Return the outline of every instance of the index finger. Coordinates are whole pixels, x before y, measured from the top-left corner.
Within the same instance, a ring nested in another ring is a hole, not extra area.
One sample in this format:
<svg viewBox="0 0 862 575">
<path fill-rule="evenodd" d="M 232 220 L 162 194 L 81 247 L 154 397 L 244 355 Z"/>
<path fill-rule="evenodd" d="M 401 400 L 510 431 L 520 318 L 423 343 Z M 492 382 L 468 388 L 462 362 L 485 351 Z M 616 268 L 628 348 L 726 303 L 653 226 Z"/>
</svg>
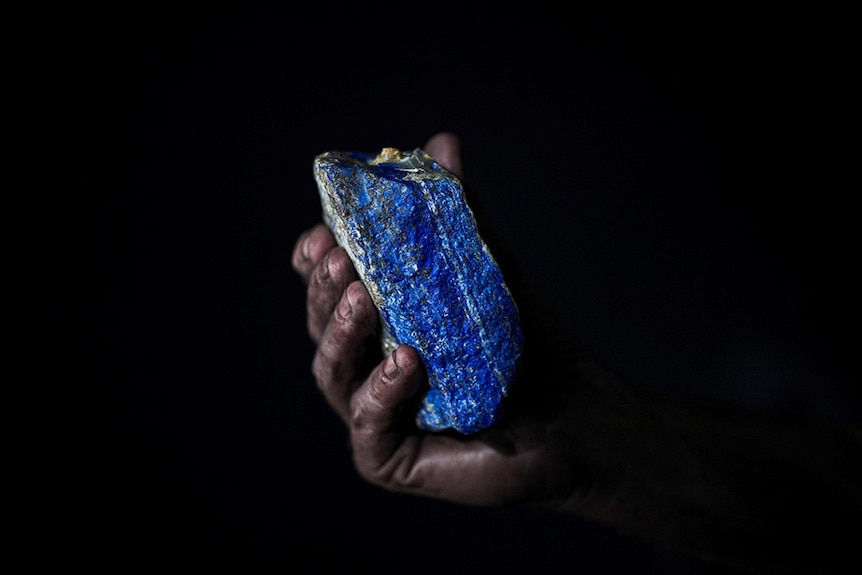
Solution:
<svg viewBox="0 0 862 575">
<path fill-rule="evenodd" d="M 311 273 L 318 262 L 332 249 L 337 245 L 333 233 L 322 223 L 302 233 L 294 246 L 291 260 L 293 269 L 303 278 L 304 283 L 308 284 Z"/>
</svg>

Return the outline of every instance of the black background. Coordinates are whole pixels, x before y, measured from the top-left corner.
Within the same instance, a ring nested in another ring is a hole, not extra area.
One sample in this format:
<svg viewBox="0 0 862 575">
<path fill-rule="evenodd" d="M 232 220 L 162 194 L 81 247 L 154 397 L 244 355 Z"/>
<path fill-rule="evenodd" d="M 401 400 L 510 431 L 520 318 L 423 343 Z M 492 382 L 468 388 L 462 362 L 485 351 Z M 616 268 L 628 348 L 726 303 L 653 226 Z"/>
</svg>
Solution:
<svg viewBox="0 0 862 575">
<path fill-rule="evenodd" d="M 64 182 L 38 194 L 39 216 L 26 238 L 39 256 L 24 259 L 34 299 L 26 359 L 36 390 L 46 390 L 31 432 L 46 440 L 32 456 L 49 471 L 38 475 L 28 527 L 39 543 L 36 555 L 107 573 L 172 568 L 265 572 L 376 569 L 389 573 L 463 572 L 704 573 L 710 569 L 672 552 L 625 539 L 605 527 L 540 511 L 475 509 L 385 493 L 360 481 L 352 467 L 344 428 L 319 397 L 309 371 L 313 348 L 305 333 L 304 288 L 289 266 L 296 237 L 321 218 L 310 162 L 320 151 L 418 147 L 440 129 L 462 137 L 466 184 L 481 201 L 492 226 L 539 280 L 587 349 L 639 385 L 800 417 L 839 420 L 859 418 L 859 395 L 849 370 L 851 347 L 843 331 L 853 324 L 854 221 L 847 182 L 838 176 L 850 156 L 836 143 L 849 121 L 840 15 L 741 10 L 615 10 L 461 3 L 457 7 L 323 3 L 314 7 L 184 10 L 132 4 L 113 10 L 52 12 L 39 18 L 29 46 L 46 56 L 44 66 L 28 69 L 28 79 L 39 82 L 40 170 Z"/>
</svg>

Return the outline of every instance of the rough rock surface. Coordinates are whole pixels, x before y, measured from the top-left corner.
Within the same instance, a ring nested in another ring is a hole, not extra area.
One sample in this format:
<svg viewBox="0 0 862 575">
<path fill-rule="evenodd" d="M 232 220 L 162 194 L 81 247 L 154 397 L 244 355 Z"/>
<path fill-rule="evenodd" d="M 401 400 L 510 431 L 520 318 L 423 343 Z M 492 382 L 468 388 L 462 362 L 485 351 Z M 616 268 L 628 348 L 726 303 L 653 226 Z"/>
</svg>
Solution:
<svg viewBox="0 0 862 575">
<path fill-rule="evenodd" d="M 417 350 L 424 363 L 430 389 L 422 399 L 416 423 L 428 431 L 451 428 L 467 435 L 488 427 L 500 416 L 502 399 L 506 396 L 521 353 L 522 336 L 516 307 L 499 268 L 479 234 L 474 217 L 466 203 L 460 181 L 420 149 L 408 153 L 385 147 L 379 155 L 350 152 L 327 152 L 314 159 L 314 174 L 320 193 L 324 217 L 340 245 L 344 247 L 382 316 L 383 348 L 386 354 L 400 344 L 409 344 Z"/>
</svg>

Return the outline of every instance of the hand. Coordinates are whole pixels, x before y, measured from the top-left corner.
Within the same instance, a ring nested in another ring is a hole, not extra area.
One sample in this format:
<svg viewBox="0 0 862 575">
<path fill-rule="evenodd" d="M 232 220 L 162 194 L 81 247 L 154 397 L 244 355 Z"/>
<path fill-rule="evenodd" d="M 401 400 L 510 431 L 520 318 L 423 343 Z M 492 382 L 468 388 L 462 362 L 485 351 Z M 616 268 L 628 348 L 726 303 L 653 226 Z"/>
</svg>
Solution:
<svg viewBox="0 0 862 575">
<path fill-rule="evenodd" d="M 378 314 L 344 250 L 336 246 L 333 236 L 322 224 L 302 234 L 293 252 L 293 266 L 307 284 L 308 331 L 318 346 L 312 366 L 318 388 L 348 428 L 356 469 L 369 481 L 390 490 L 477 505 L 533 504 L 550 507 L 609 524 L 619 531 L 748 572 L 820 572 L 825 564 L 846 565 L 854 550 L 853 531 L 842 526 L 859 524 L 862 439 L 858 426 L 840 427 L 785 422 L 629 386 L 580 351 L 543 298 L 537 296 L 478 217 L 480 229 L 500 265 L 518 306 L 525 341 L 520 370 L 504 406 L 504 418 L 473 436 L 418 430 L 409 398 L 423 388 L 423 366 L 415 349 L 403 345 L 381 360 L 375 330 Z M 461 176 L 459 141 L 445 132 L 430 138 L 424 150 L 452 172 Z"/>
<path fill-rule="evenodd" d="M 346 254 L 325 226 L 319 225 L 301 235 L 293 252 L 292 265 L 308 286 L 307 297 L 308 332 L 318 347 L 311 368 L 321 393 L 348 427 L 356 468 L 365 479 L 387 489 L 470 504 L 489 505 L 527 502 L 548 503 L 569 497 L 573 491 L 589 492 L 599 464 L 586 450 L 572 447 L 589 445 L 588 437 L 606 424 L 596 424 L 596 401 L 585 398 L 595 387 L 584 383 L 590 365 L 558 326 L 551 326 L 553 312 L 536 309 L 539 299 L 528 296 L 522 277 L 506 275 L 519 307 L 526 342 L 520 377 L 513 383 L 504 418 L 489 429 L 468 437 L 453 432 L 429 433 L 415 427 L 407 400 L 423 386 L 423 366 L 416 349 L 403 345 L 381 361 L 374 336 L 378 313 Z M 458 138 L 443 132 L 432 137 L 423 149 L 449 170 L 462 178 L 462 169 Z M 499 248 L 491 250 L 502 264 Z"/>
<path fill-rule="evenodd" d="M 629 386 L 581 352 L 543 299 L 537 296 L 478 217 L 480 229 L 500 265 L 519 309 L 525 344 L 520 370 L 504 406 L 504 417 L 487 429 L 468 437 L 450 431 L 433 433 L 417 429 L 409 398 L 423 388 L 423 366 L 415 349 L 403 345 L 381 360 L 375 328 L 379 316 L 346 254 L 322 224 L 302 234 L 293 252 L 293 266 L 307 284 L 308 331 L 318 346 L 312 366 L 318 388 L 348 428 L 356 469 L 369 481 L 387 489 L 475 505 L 533 504 L 546 506 L 603 522 L 622 532 L 747 572 L 819 572 L 848 564 L 855 548 L 854 532 L 843 526 L 859 524 L 862 435 L 858 428 L 777 421 L 752 413 L 710 406 Z M 458 176 L 462 170 L 457 137 L 444 133 L 430 138 L 424 150 Z"/>
</svg>

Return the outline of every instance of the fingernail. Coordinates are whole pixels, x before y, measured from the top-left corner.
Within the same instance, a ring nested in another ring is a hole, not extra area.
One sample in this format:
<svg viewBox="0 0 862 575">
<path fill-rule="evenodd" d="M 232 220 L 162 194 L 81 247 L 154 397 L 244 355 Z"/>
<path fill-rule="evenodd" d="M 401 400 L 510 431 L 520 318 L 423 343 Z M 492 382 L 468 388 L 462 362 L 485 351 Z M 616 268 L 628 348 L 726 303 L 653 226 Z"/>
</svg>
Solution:
<svg viewBox="0 0 862 575">
<path fill-rule="evenodd" d="M 352 312 L 352 306 L 349 300 L 347 293 L 345 292 L 342 296 L 336 309 L 341 319 L 345 320 L 348 319 Z"/>
<path fill-rule="evenodd" d="M 318 265 L 317 274 L 317 278 L 320 283 L 324 283 L 328 281 L 330 277 L 330 252 L 328 252 L 323 258 Z"/>
<path fill-rule="evenodd" d="M 384 382 L 391 382 L 395 380 L 401 372 L 396 360 L 396 352 L 393 352 L 387 359 L 383 367 Z"/>
<path fill-rule="evenodd" d="M 307 233 L 302 243 L 301 251 L 302 255 L 306 260 L 310 260 L 311 256 L 310 248 L 311 244 L 311 233 Z"/>
</svg>

